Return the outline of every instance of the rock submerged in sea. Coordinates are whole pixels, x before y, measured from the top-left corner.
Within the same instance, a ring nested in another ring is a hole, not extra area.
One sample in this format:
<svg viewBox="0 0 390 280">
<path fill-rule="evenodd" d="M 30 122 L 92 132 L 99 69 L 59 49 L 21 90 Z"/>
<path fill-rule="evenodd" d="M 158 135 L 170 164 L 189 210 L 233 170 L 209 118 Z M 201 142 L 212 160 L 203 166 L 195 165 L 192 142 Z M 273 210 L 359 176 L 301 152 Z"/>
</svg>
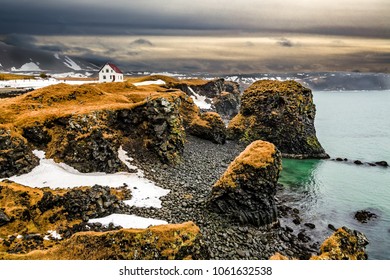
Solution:
<svg viewBox="0 0 390 280">
<path fill-rule="evenodd" d="M 367 210 L 360 210 L 362 211 L 357 211 L 353 217 L 361 223 L 367 223 L 369 221 L 378 217 L 378 215 Z"/>
<path fill-rule="evenodd" d="M 327 239 L 323 243 L 320 248 L 320 254 L 311 258 L 313 260 L 366 260 L 368 257 L 365 251 L 365 247 L 369 244 L 367 237 L 362 233 L 358 231 L 350 229 L 346 227 L 341 227 L 335 232 Z"/>
<path fill-rule="evenodd" d="M 368 257 L 365 251 L 365 247 L 369 244 L 367 237 L 362 233 L 358 231 L 350 229 L 346 227 L 343 227 L 338 229 L 328 238 L 323 242 L 320 248 L 318 255 L 311 256 L 309 260 L 367 260 Z M 281 254 L 277 252 L 272 256 L 271 255 L 270 260 L 290 260 L 290 258 Z"/>
<path fill-rule="evenodd" d="M 266 80 L 262 80 L 254 83 L 242 94 L 240 112 L 229 124 L 228 129 L 228 136 L 233 139 L 238 139 L 245 142 L 251 142 L 255 140 L 262 140 L 271 142 L 280 150 L 285 157 L 300 158 L 329 158 L 322 147 L 317 138 L 314 123 L 316 109 L 313 100 L 313 96 L 311 90 L 294 81 L 283 81 L 285 82 Z"/>
<path fill-rule="evenodd" d="M 259 140 L 252 143 L 238 156 L 233 161 L 218 181 L 213 185 L 211 194 L 208 200 L 209 208 L 213 211 L 225 215 L 242 224 L 251 224 L 257 226 L 264 226 L 271 225 L 277 222 L 277 212 L 275 198 L 277 181 L 281 170 L 281 154 L 273 144 Z"/>
</svg>

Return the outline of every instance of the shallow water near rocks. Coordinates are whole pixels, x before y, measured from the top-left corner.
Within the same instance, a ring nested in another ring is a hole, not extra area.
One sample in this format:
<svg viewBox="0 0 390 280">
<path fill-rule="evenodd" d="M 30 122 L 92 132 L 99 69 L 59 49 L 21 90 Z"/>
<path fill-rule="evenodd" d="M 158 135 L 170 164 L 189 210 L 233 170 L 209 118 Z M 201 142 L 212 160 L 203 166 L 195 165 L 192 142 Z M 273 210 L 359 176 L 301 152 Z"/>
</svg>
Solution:
<svg viewBox="0 0 390 280">
<path fill-rule="evenodd" d="M 290 206 L 298 208 L 304 220 L 314 223 L 317 227 L 311 232 L 315 237 L 323 239 L 332 233 L 327 224 L 332 224 L 337 228 L 343 226 L 358 230 L 366 234 L 370 242 L 367 249 L 369 259 L 390 259 L 390 167 L 386 168 L 378 166 L 356 165 L 352 162 L 357 159 L 366 162 L 386 161 L 390 164 L 390 91 L 346 91 L 344 92 L 314 92 L 314 101 L 317 108 L 317 112 L 315 124 L 319 141 L 331 158 L 347 158 L 352 161 L 344 162 L 328 160 L 299 160 L 283 159 L 283 169 L 279 182 L 285 186 L 285 194 L 288 198 Z M 365 223 L 359 222 L 353 217 L 358 210 L 368 210 L 379 216 Z"/>
</svg>

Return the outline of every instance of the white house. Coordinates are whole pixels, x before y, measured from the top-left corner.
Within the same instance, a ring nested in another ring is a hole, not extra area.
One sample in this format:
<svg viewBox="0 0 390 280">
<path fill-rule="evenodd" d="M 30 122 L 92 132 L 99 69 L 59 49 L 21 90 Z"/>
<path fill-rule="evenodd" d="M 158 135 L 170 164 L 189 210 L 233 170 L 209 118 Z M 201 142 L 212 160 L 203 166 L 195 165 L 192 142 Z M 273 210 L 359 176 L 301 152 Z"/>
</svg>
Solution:
<svg viewBox="0 0 390 280">
<path fill-rule="evenodd" d="M 106 82 L 122 82 L 123 80 L 123 74 L 121 70 L 115 65 L 111 63 L 106 63 L 99 71 L 99 82 L 103 83 Z"/>
</svg>

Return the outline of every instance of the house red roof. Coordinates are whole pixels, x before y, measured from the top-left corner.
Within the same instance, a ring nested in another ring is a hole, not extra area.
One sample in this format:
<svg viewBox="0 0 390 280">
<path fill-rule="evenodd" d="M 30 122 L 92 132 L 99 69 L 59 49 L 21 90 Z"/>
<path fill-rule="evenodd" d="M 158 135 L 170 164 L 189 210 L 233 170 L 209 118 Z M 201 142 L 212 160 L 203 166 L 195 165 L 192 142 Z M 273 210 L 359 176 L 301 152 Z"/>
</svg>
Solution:
<svg viewBox="0 0 390 280">
<path fill-rule="evenodd" d="M 107 63 L 105 64 L 100 68 L 99 72 L 107 65 L 109 65 L 116 73 L 123 74 L 123 73 L 115 64 L 111 63 Z"/>
</svg>

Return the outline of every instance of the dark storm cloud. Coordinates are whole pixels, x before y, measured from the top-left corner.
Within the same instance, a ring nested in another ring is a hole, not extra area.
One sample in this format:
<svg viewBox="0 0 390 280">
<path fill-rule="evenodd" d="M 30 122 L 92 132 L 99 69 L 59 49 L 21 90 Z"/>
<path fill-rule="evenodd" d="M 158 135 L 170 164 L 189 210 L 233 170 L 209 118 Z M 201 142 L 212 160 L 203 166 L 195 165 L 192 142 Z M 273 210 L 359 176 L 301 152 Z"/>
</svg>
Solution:
<svg viewBox="0 0 390 280">
<path fill-rule="evenodd" d="M 103 1 L 75 0 L 62 1 L 46 0 L 29 1 L 25 0 L 2 0 L 0 23 L 0 34 L 14 33 L 37 34 L 66 34 L 70 35 L 81 34 L 125 34 L 186 35 L 192 32 L 204 34 L 208 32 L 290 32 L 339 35 L 346 35 L 390 38 L 390 19 L 388 15 L 390 11 L 390 0 L 331 0 L 323 1 L 301 0 L 292 1 L 274 0 L 232 0 L 228 2 L 220 0 L 200 0 L 196 1 L 182 0 L 134 0 L 130 1 L 120 0 Z"/>
<path fill-rule="evenodd" d="M 19 34 L 7 34 L 2 41 L 7 44 L 13 46 L 15 46 L 27 48 L 35 48 L 36 39 L 35 37 L 31 35 Z"/>
</svg>

